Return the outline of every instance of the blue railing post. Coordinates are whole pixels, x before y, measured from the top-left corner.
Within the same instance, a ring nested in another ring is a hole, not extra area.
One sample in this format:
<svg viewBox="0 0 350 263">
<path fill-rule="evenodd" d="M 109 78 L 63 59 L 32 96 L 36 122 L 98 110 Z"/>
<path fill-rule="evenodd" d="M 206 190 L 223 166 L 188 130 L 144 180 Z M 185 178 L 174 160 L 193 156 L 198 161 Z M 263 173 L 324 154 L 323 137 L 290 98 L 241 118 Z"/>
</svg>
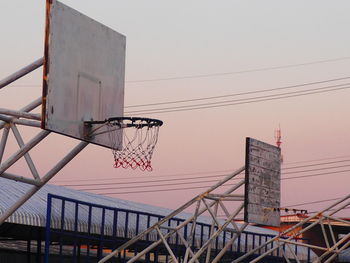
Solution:
<svg viewBox="0 0 350 263">
<path fill-rule="evenodd" d="M 44 262 L 47 263 L 49 262 L 50 244 L 51 224 L 51 215 L 52 201 L 52 197 L 49 193 L 48 195 L 47 200 L 47 204 L 46 223 L 46 233 L 45 246 L 45 255 Z"/>
</svg>

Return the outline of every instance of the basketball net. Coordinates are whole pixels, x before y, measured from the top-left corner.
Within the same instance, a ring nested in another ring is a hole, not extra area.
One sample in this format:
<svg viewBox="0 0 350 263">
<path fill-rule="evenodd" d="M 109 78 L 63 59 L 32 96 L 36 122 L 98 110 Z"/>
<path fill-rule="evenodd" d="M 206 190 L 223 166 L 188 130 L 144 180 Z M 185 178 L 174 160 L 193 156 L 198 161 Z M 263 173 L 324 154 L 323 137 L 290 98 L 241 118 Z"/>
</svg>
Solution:
<svg viewBox="0 0 350 263">
<path fill-rule="evenodd" d="M 125 119 L 116 121 L 109 121 L 107 124 L 109 138 L 112 146 L 112 151 L 114 159 L 114 167 L 117 168 L 121 167 L 124 168 L 140 169 L 144 171 L 152 171 L 152 167 L 151 160 L 155 146 L 158 140 L 159 129 L 160 125 L 151 121 L 151 119 L 139 118 L 133 118 L 131 119 Z M 121 150 L 118 151 L 121 141 L 123 145 Z M 122 133 L 119 129 L 123 129 Z"/>
</svg>

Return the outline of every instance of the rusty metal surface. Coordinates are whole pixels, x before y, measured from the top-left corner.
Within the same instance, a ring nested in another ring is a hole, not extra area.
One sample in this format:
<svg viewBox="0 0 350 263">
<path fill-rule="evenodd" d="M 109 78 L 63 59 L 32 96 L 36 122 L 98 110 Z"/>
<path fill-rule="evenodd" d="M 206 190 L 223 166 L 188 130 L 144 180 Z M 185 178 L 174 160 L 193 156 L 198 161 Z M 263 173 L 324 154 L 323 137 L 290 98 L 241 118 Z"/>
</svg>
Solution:
<svg viewBox="0 0 350 263">
<path fill-rule="evenodd" d="M 97 120 L 102 120 L 112 117 L 118 117 L 123 116 L 124 100 L 125 49 L 126 40 L 124 36 L 65 5 L 55 0 L 47 0 L 47 8 L 43 86 L 43 103 L 42 128 L 82 140 L 108 147 L 111 146 L 107 133 L 89 139 L 84 132 L 84 121 Z"/>
<path fill-rule="evenodd" d="M 245 220 L 246 222 L 272 226 L 280 226 L 280 179 L 281 161 L 280 148 L 268 144 L 251 138 L 247 138 L 246 143 L 246 168 L 245 191 Z"/>
</svg>

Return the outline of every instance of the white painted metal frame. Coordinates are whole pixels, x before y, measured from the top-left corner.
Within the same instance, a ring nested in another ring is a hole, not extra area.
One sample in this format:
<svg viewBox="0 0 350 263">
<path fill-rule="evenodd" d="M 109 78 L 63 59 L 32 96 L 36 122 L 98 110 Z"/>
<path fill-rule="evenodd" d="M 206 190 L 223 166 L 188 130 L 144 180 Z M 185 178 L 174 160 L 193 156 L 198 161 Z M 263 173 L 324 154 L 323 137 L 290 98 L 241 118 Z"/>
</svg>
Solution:
<svg viewBox="0 0 350 263">
<path fill-rule="evenodd" d="M 244 209 L 244 195 L 236 195 L 232 193 L 244 185 L 245 181 L 241 181 L 221 194 L 214 194 L 213 191 L 218 189 L 246 169 L 242 167 L 204 192 L 198 195 L 188 202 L 158 222 L 129 241 L 122 245 L 99 261 L 99 263 L 107 262 L 110 259 L 126 250 L 139 240 L 144 240 L 149 233 L 156 230 L 159 236 L 159 239 L 129 259 L 128 263 L 136 262 L 159 245 L 165 246 L 173 262 L 179 262 L 179 259 L 171 248 L 167 240 L 176 235 L 179 237 L 182 243 L 187 249 L 184 257 L 181 263 L 197 263 L 202 262 L 203 258 L 199 259 L 201 255 L 206 255 L 205 263 L 218 263 L 235 241 L 244 231 L 248 223 L 239 226 L 234 222 L 234 218 Z M 287 262 L 305 262 L 305 255 L 298 256 L 294 251 L 295 245 L 302 247 L 323 251 L 322 255 L 317 257 L 313 262 L 331 262 L 345 249 L 350 246 L 350 233 L 349 233 L 337 241 L 332 228 L 331 221 L 340 222 L 350 226 L 350 221 L 343 220 L 334 216 L 336 213 L 350 205 L 350 194 L 325 209 L 307 218 L 301 222 L 277 235 L 248 252 L 231 263 L 246 262 L 247 258 L 253 254 L 263 252 L 260 256 L 249 262 L 259 262 L 262 258 L 273 255 L 274 251 L 278 250 Z M 195 251 L 191 246 L 194 236 L 194 229 L 196 225 L 198 217 L 206 212 L 209 213 L 212 219 L 212 227 L 207 241 L 200 247 L 196 247 Z M 316 226 L 320 224 L 323 234 L 326 247 L 322 247 L 300 242 L 294 242 L 297 237 Z M 226 242 L 215 258 L 211 256 L 213 241 L 223 232 L 233 228 L 233 237 Z M 169 220 L 195 205 L 194 214 L 181 224 L 175 227 L 165 227 Z M 230 212 L 224 204 L 224 201 L 237 201 L 241 203 L 236 210 Z M 184 226 L 193 226 L 187 239 L 180 233 Z M 224 224 L 218 217 L 218 209 L 220 206 L 226 217 Z M 327 225 L 331 238 L 326 234 L 325 225 Z M 299 231 L 295 231 L 301 226 L 306 226 Z M 168 230 L 166 234 L 160 230 Z M 213 230 L 216 225 L 217 231 Z M 282 250 L 285 245 L 286 251 Z"/>
<path fill-rule="evenodd" d="M 58 161 L 56 165 L 44 175 L 41 177 L 30 155 L 29 151 L 34 148 L 37 144 L 45 139 L 50 133 L 50 131 L 42 130 L 25 144 L 20 133 L 16 125 L 21 125 L 40 128 L 41 126 L 41 115 L 30 113 L 33 110 L 42 104 L 42 99 L 41 97 L 19 110 L 4 109 L 0 109 L 0 130 L 2 130 L 0 145 L 0 177 L 32 185 L 29 191 L 20 198 L 6 211 L 2 214 L 0 214 L 0 225 L 22 205 L 54 176 L 70 161 L 82 150 L 89 144 L 86 142 L 81 142 L 68 153 L 65 157 Z M 0 89 L 33 71 L 43 65 L 43 58 L 40 58 L 31 64 L 25 67 L 4 79 L 0 81 Z M 22 157 L 24 157 L 33 177 L 31 178 L 5 172 Z M 2 161 L 8 138 L 8 135 L 11 130 L 20 148 L 6 160 Z"/>
<path fill-rule="evenodd" d="M 186 249 L 183 263 L 199 263 L 199 259 L 202 255 L 206 255 L 206 263 L 211 262 L 220 262 L 220 260 L 230 246 L 244 230 L 247 225 L 247 222 L 241 226 L 237 225 L 233 220 L 243 209 L 244 205 L 244 195 L 240 194 L 233 194 L 233 192 L 244 186 L 244 179 L 221 193 L 216 193 L 226 183 L 244 171 L 244 166 L 214 185 L 206 191 L 198 195 L 188 202 L 152 226 L 121 246 L 99 261 L 99 263 L 106 262 L 110 259 L 131 246 L 138 241 L 144 239 L 147 235 L 153 231 L 158 231 L 159 239 L 138 253 L 127 262 L 137 262 L 142 257 L 155 248 L 160 245 L 164 245 L 168 251 L 173 262 L 180 262 L 176 255 L 172 250 L 167 240 L 177 235 Z M 204 213 L 207 213 L 211 216 L 212 222 L 211 232 L 208 237 L 208 240 L 199 248 L 194 250 L 191 245 L 195 236 L 195 229 L 198 217 Z M 233 232 L 233 236 L 219 254 L 213 260 L 211 257 L 211 248 L 216 239 L 224 230 Z M 194 207 L 194 214 L 176 227 L 166 227 L 169 220 L 188 209 Z M 240 202 L 237 209 L 230 212 L 225 205 L 225 201 L 233 201 Z M 184 227 L 191 225 L 190 233 L 186 238 L 181 231 Z M 224 212 L 226 218 L 224 222 L 218 218 L 218 209 Z M 163 228 L 167 233 L 161 231 Z M 216 226 L 215 231 L 213 226 Z"/>
<path fill-rule="evenodd" d="M 323 262 L 327 263 L 334 262 L 335 259 L 342 251 L 350 246 L 350 232 L 338 240 L 337 241 L 332 228 L 332 222 L 339 222 L 350 227 L 350 221 L 338 218 L 334 215 L 343 209 L 350 206 L 350 194 L 317 213 L 307 218 L 290 228 L 284 231 L 279 235 L 258 247 L 250 251 L 232 262 L 232 263 L 236 263 L 240 262 L 269 244 L 270 249 L 250 262 L 257 262 L 285 245 L 294 256 L 293 258 L 296 262 L 300 262 L 300 260 L 289 246 L 291 244 L 297 244 L 293 240 L 313 228 L 319 225 L 322 230 L 325 245 L 325 247 L 298 242 L 297 245 L 311 248 L 315 251 L 322 251 L 322 254 L 318 256 L 313 262 L 318 263 Z M 281 237 L 283 236 L 290 236 L 286 239 Z M 328 235 L 325 227 L 326 225 L 328 228 Z M 296 229 L 300 228 L 300 230 Z"/>
</svg>

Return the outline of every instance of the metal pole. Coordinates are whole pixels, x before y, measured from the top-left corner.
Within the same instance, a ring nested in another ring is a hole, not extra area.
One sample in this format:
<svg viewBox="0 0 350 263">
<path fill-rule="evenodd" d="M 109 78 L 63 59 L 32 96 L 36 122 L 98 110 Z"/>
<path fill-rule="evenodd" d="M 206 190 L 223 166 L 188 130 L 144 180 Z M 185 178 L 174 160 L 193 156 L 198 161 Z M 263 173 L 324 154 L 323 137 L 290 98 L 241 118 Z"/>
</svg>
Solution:
<svg viewBox="0 0 350 263">
<path fill-rule="evenodd" d="M 219 262 L 222 257 L 223 257 L 226 252 L 231 246 L 234 242 L 241 234 L 244 230 L 248 224 L 248 223 L 245 222 L 239 230 L 225 245 L 219 253 L 213 260 L 211 263 L 215 263 Z"/>
<path fill-rule="evenodd" d="M 10 115 L 11 116 L 19 118 L 24 118 L 37 120 L 41 120 L 41 114 L 35 114 L 22 111 L 11 110 L 9 109 L 0 108 L 0 114 Z"/>
<path fill-rule="evenodd" d="M 26 120 L 22 119 L 13 119 L 12 122 L 13 123 L 20 125 L 33 127 L 40 128 L 41 128 L 41 122 L 37 121 Z"/>
<path fill-rule="evenodd" d="M 1 215 L 0 220 L 0 225 L 10 216 L 22 205 L 31 197 L 44 185 L 55 175 L 68 163 L 81 151 L 88 145 L 88 142 L 81 142 L 74 148 L 46 174 L 42 179 L 42 185 L 40 186 L 34 186 L 24 195 L 10 208 L 3 214 Z"/>
<path fill-rule="evenodd" d="M 4 87 L 22 77 L 38 68 L 43 65 L 44 59 L 43 57 L 39 59 L 30 64 L 9 76 L 4 79 L 0 81 L 0 89 Z"/>
<path fill-rule="evenodd" d="M 33 176 L 36 180 L 40 180 L 40 177 L 38 172 L 31 157 L 29 153 L 27 152 L 28 153 L 24 154 L 24 157 L 31 172 Z M 13 133 L 16 139 L 19 146 L 20 147 L 24 147 L 25 145 L 25 144 L 21 136 L 19 131 L 16 126 L 17 125 L 12 124 L 11 127 Z"/>
<path fill-rule="evenodd" d="M 2 160 L 2 159 L 6 144 L 10 128 L 9 125 L 7 125 L 2 134 L 2 136 L 0 144 L 0 164 Z"/>
<path fill-rule="evenodd" d="M 39 186 L 42 184 L 40 180 L 36 180 L 29 178 L 5 172 L 0 175 L 0 177 L 1 177 L 12 180 L 29 184 Z"/>
<path fill-rule="evenodd" d="M 218 226 L 218 229 L 209 239 L 197 252 L 193 258 L 189 261 L 189 263 L 193 263 L 194 260 L 199 258 L 203 252 L 204 252 L 214 239 L 215 239 L 219 236 L 221 232 L 225 230 L 226 227 L 230 224 L 233 219 L 239 212 L 244 207 L 244 203 L 242 203 L 242 204 L 236 211 L 236 212 L 231 215 L 222 226 Z"/>
<path fill-rule="evenodd" d="M 19 111 L 24 112 L 29 112 L 31 111 L 40 105 L 41 105 L 42 101 L 42 97 L 40 97 L 38 98 L 29 104 L 19 110 Z M 6 122 L 0 121 L 0 129 L 2 129 L 6 124 Z M 8 122 L 12 121 L 16 118 L 12 118 L 11 121 L 9 118 Z"/>
</svg>

